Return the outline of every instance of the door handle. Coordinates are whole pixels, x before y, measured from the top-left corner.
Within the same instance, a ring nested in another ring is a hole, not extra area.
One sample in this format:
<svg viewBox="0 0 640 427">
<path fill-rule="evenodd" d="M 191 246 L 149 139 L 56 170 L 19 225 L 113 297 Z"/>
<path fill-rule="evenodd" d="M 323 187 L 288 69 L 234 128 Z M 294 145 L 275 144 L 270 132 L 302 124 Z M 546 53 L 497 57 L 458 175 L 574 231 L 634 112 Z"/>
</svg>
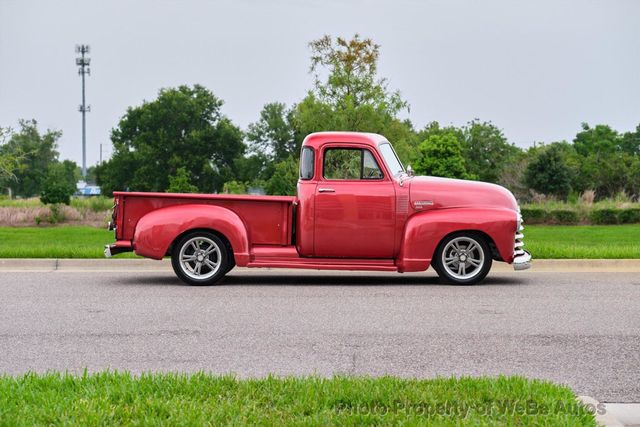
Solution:
<svg viewBox="0 0 640 427">
<path fill-rule="evenodd" d="M 320 188 L 319 187 L 318 192 L 322 193 L 326 193 L 331 192 L 331 193 L 335 192 L 335 190 L 331 188 Z"/>
</svg>

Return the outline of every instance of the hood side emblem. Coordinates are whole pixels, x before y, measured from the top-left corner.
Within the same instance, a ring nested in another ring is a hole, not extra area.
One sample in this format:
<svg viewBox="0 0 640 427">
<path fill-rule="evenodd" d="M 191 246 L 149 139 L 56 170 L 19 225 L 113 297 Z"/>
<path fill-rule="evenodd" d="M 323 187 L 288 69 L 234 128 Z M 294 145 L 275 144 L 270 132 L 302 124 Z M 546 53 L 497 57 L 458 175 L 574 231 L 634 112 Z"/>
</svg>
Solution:
<svg viewBox="0 0 640 427">
<path fill-rule="evenodd" d="M 431 206 L 434 204 L 432 200 L 418 200 L 413 203 L 415 209 L 422 209 L 426 206 Z"/>
</svg>

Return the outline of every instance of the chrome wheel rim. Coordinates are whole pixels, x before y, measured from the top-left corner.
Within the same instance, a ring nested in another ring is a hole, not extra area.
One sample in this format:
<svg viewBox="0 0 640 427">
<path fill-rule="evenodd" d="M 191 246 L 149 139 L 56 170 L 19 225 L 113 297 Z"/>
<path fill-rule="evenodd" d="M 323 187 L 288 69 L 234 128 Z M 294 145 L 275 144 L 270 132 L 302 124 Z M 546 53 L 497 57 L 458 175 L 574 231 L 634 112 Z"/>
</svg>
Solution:
<svg viewBox="0 0 640 427">
<path fill-rule="evenodd" d="M 200 280 L 205 280 L 215 275 L 221 267 L 221 252 L 219 246 L 210 238 L 199 236 L 190 239 L 182 245 L 179 255 L 180 266 L 185 275 L 193 279 Z"/>
<path fill-rule="evenodd" d="M 479 274 L 484 264 L 485 255 L 481 245 L 475 239 L 468 237 L 458 237 L 448 242 L 442 253 L 442 266 L 451 277 L 460 280 L 467 280 L 472 278 Z"/>
</svg>

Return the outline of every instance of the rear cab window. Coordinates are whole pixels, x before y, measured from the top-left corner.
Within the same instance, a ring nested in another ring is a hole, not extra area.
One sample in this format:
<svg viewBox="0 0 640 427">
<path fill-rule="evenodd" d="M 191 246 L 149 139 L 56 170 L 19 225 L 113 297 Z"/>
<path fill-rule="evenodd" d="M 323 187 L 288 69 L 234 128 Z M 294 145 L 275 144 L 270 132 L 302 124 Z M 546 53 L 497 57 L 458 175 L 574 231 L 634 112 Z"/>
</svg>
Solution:
<svg viewBox="0 0 640 427">
<path fill-rule="evenodd" d="M 300 179 L 305 180 L 309 180 L 314 177 L 314 173 L 315 157 L 313 148 L 309 147 L 303 147 L 302 152 L 300 164 Z"/>
</svg>

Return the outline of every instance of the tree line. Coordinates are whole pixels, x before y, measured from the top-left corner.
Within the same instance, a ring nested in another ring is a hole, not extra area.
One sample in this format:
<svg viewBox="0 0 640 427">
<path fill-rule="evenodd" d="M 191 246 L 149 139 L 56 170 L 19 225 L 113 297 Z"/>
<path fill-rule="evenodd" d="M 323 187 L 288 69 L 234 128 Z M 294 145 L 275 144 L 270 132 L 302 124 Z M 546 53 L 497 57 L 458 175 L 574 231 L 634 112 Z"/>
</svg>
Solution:
<svg viewBox="0 0 640 427">
<path fill-rule="evenodd" d="M 76 183 L 81 177 L 80 169 L 75 162 L 68 160 L 60 160 L 57 148 L 57 142 L 62 133 L 56 130 L 48 130 L 43 134 L 39 132 L 36 120 L 19 120 L 19 129 L 15 131 L 9 128 L 0 128 L 0 185 L 11 196 L 30 197 L 39 196 L 44 203 L 69 203 L 70 196 L 76 191 Z"/>
<path fill-rule="evenodd" d="M 593 126 L 583 123 L 573 140 L 542 143 L 523 149 L 509 142 L 500 128 L 491 122 L 474 119 L 460 127 L 432 122 L 417 130 L 410 121 L 399 116 L 410 107 L 398 91 L 389 89 L 388 80 L 378 75 L 380 46 L 357 35 L 350 39 L 325 36 L 310 43 L 310 70 L 314 84 L 300 101 L 290 106 L 278 102 L 266 103 L 256 121 L 243 131 L 222 113 L 223 102 L 208 89 L 199 85 L 161 89 L 156 99 L 129 108 L 110 134 L 114 149 L 112 158 L 95 168 L 95 178 L 106 195 L 116 190 L 243 193 L 253 188 L 263 189 L 267 194 L 294 194 L 298 174 L 298 154 L 303 138 L 312 131 L 345 130 L 380 133 L 391 141 L 404 164 L 411 164 L 417 174 L 480 180 L 505 185 L 523 202 L 539 194 L 565 199 L 589 190 L 595 191 L 597 198 L 607 198 L 623 192 L 637 198 L 640 193 L 640 125 L 633 131 L 621 133 L 604 124 Z M 61 135 L 53 130 L 36 137 L 35 121 L 21 123 L 22 129 L 10 136 L 0 148 L 0 168 L 12 171 L 0 177 L 14 189 L 14 195 L 29 196 L 40 192 L 46 176 L 56 173 L 62 178 L 61 165 L 50 168 L 43 163 L 59 164 L 55 150 L 55 141 Z M 34 147 L 15 148 L 26 136 L 48 147 L 40 156 Z M 71 177 L 72 166 L 67 164 L 67 177 Z"/>
</svg>

